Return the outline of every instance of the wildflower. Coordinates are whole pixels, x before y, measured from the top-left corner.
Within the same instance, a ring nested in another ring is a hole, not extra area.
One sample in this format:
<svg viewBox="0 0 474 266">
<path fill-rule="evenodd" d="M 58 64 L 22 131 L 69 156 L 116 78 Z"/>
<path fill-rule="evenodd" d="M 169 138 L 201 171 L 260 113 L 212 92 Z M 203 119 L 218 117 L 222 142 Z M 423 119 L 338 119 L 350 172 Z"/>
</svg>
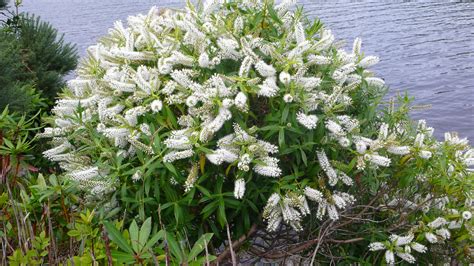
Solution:
<svg viewBox="0 0 474 266">
<path fill-rule="evenodd" d="M 357 55 L 360 54 L 362 41 L 361 40 L 360 38 L 356 38 L 353 43 L 352 53 Z"/>
<path fill-rule="evenodd" d="M 410 153 L 410 147 L 408 146 L 391 146 L 389 147 L 388 147 L 387 151 L 390 153 L 398 155 L 405 155 Z"/>
<path fill-rule="evenodd" d="M 260 75 L 267 78 L 275 76 L 276 72 L 275 68 L 272 66 L 267 64 L 263 61 L 259 61 L 255 64 L 255 68 Z"/>
<path fill-rule="evenodd" d="M 239 33 L 243 30 L 244 26 L 244 22 L 243 18 L 239 16 L 239 17 L 236 18 L 234 22 L 234 32 Z"/>
<path fill-rule="evenodd" d="M 283 98 L 283 99 L 286 103 L 290 103 L 293 102 L 293 96 L 290 94 L 285 94 Z"/>
<path fill-rule="evenodd" d="M 344 137 L 340 137 L 339 139 L 338 137 L 338 141 L 341 146 L 345 148 L 349 147 L 350 145 L 350 140 L 348 138 Z"/>
<path fill-rule="evenodd" d="M 45 157 L 50 159 L 54 156 L 65 152 L 73 148 L 73 146 L 67 141 L 66 141 L 61 144 L 60 145 L 48 150 L 44 151 L 43 154 Z"/>
<path fill-rule="evenodd" d="M 406 236 L 401 236 L 393 234 L 389 237 L 389 239 L 390 241 L 394 243 L 395 243 L 396 246 L 401 246 L 406 245 L 412 242 L 414 235 L 412 234 L 410 234 Z"/>
<path fill-rule="evenodd" d="M 331 63 L 332 62 L 331 58 L 319 55 L 308 55 L 308 61 L 307 63 L 311 65 L 313 64 L 318 65 L 326 65 Z"/>
<path fill-rule="evenodd" d="M 388 136 L 388 126 L 389 128 L 388 124 L 384 123 L 383 123 L 380 125 L 378 138 L 381 140 L 385 140 Z"/>
<path fill-rule="evenodd" d="M 234 100 L 235 105 L 240 109 L 246 109 L 247 107 L 247 97 L 244 93 L 240 92 L 236 95 L 236 96 Z"/>
<path fill-rule="evenodd" d="M 389 158 L 385 157 L 375 154 L 365 154 L 364 156 L 364 160 L 365 159 L 376 165 L 380 166 L 387 167 L 390 165 L 391 161 Z"/>
<path fill-rule="evenodd" d="M 423 150 L 419 152 L 419 156 L 424 159 L 428 159 L 432 157 L 432 153 L 429 151 Z"/>
<path fill-rule="evenodd" d="M 189 96 L 186 100 L 186 105 L 189 107 L 193 107 L 197 104 L 198 100 L 197 98 L 191 95 L 192 96 Z"/>
<path fill-rule="evenodd" d="M 270 77 L 266 79 L 265 79 L 262 85 L 259 85 L 260 90 L 259 90 L 257 94 L 260 96 L 269 97 L 275 97 L 279 89 L 276 84 L 275 77 Z"/>
<path fill-rule="evenodd" d="M 159 100 L 154 100 L 150 105 L 151 110 L 155 113 L 159 112 L 159 110 L 160 112 L 163 106 L 162 102 Z"/>
<path fill-rule="evenodd" d="M 433 243 L 437 243 L 438 241 L 438 239 L 436 235 L 430 232 L 426 232 L 425 234 L 425 238 L 429 241 L 427 242 Z"/>
<path fill-rule="evenodd" d="M 231 163 L 237 160 L 238 159 L 238 155 L 232 152 L 225 149 L 219 149 L 214 152 L 215 153 L 207 154 L 206 156 L 211 163 L 218 165 L 222 164 L 224 162 Z"/>
<path fill-rule="evenodd" d="M 323 197 L 323 194 L 319 191 L 310 187 L 306 186 L 304 190 L 304 194 L 311 200 L 317 202 L 318 202 L 322 201 Z"/>
<path fill-rule="evenodd" d="M 368 84 L 368 85 L 377 87 L 381 87 L 385 86 L 385 82 L 382 79 L 374 77 L 369 77 L 365 79 Z"/>
<path fill-rule="evenodd" d="M 325 152 L 321 150 L 316 152 L 319 163 L 329 179 L 329 184 L 332 186 L 336 185 L 337 181 L 338 181 L 338 177 L 337 173 L 334 169 L 330 164 L 326 154 Z"/>
<path fill-rule="evenodd" d="M 301 111 L 297 114 L 297 121 L 302 125 L 308 129 L 315 129 L 317 125 L 318 119 L 316 115 L 307 115 Z"/>
<path fill-rule="evenodd" d="M 413 255 L 409 254 L 410 253 L 397 252 L 396 255 L 402 259 L 408 262 L 409 263 L 415 263 L 416 260 Z"/>
<path fill-rule="evenodd" d="M 194 186 L 194 185 L 198 178 L 199 169 L 197 164 L 193 164 L 184 185 L 185 191 L 185 192 L 189 192 Z"/>
<path fill-rule="evenodd" d="M 376 56 L 367 56 L 358 63 L 358 66 L 364 68 L 368 68 L 378 63 L 379 62 L 379 58 Z"/>
<path fill-rule="evenodd" d="M 288 86 L 289 85 L 291 81 L 291 77 L 289 73 L 285 72 L 281 72 L 279 76 L 279 77 L 280 83 L 281 81 L 284 85 Z"/>
<path fill-rule="evenodd" d="M 416 251 L 420 253 L 425 253 L 427 251 L 427 247 L 423 245 L 416 242 L 412 242 L 410 245 L 412 249 L 413 248 Z"/>
<path fill-rule="evenodd" d="M 386 249 L 386 247 L 384 243 L 378 242 L 374 242 L 369 244 L 369 250 L 372 251 L 377 251 Z"/>
<path fill-rule="evenodd" d="M 220 49 L 220 52 L 223 59 L 226 59 L 237 60 L 242 57 L 242 54 L 238 51 L 239 45 L 239 43 L 235 40 L 230 38 L 224 37 L 220 37 L 217 41 L 217 45 Z"/>
<path fill-rule="evenodd" d="M 429 227 L 435 229 L 440 227 L 446 224 L 447 222 L 444 218 L 440 217 L 437 218 L 431 222 L 429 223 L 428 224 Z"/>
<path fill-rule="evenodd" d="M 134 182 L 136 182 L 142 179 L 142 175 L 143 175 L 141 171 L 139 170 L 137 170 L 132 176 L 133 183 Z"/>
<path fill-rule="evenodd" d="M 312 77 L 301 77 L 303 78 L 299 78 L 297 82 L 306 90 L 309 91 L 319 86 L 321 82 L 321 80 L 320 78 Z"/>
<path fill-rule="evenodd" d="M 458 134 L 454 132 L 446 132 L 444 136 L 445 136 L 445 142 L 446 142 L 452 145 L 467 145 L 469 141 L 468 142 L 467 138 L 462 138 L 464 139 L 459 138 Z"/>
<path fill-rule="evenodd" d="M 245 192 L 245 180 L 242 178 L 235 180 L 234 191 L 234 197 L 237 199 L 241 199 L 243 196 Z"/>
<path fill-rule="evenodd" d="M 99 175 L 99 171 L 98 167 L 91 167 L 83 170 L 80 170 L 69 173 L 69 176 L 73 178 L 74 180 L 79 181 L 83 181 L 90 180 L 98 176 Z"/>
<path fill-rule="evenodd" d="M 327 120 L 325 123 L 326 128 L 332 133 L 338 136 L 345 135 L 345 133 L 343 129 L 339 124 L 332 120 Z"/>
<path fill-rule="evenodd" d="M 300 22 L 299 22 L 295 24 L 295 30 L 294 28 L 295 35 L 295 39 L 297 43 L 301 43 L 305 41 L 306 40 L 304 28 L 302 23 Z"/>
<path fill-rule="evenodd" d="M 172 136 L 165 140 L 164 143 L 169 149 L 177 149 L 181 150 L 190 149 L 192 148 L 192 146 L 191 142 L 187 136 L 177 135 L 172 135 Z"/>
<path fill-rule="evenodd" d="M 209 55 L 205 52 L 203 53 L 199 56 L 198 61 L 199 66 L 205 68 L 209 68 L 210 64 L 210 62 Z"/>
<path fill-rule="evenodd" d="M 253 63 L 253 59 L 251 57 L 247 56 L 248 57 L 245 57 L 241 64 L 239 71 L 239 76 L 242 77 L 247 77 L 249 72 L 251 68 Z"/>
<path fill-rule="evenodd" d="M 362 141 L 357 141 L 356 144 L 356 149 L 359 154 L 364 154 L 366 151 L 367 147 L 366 143 L 365 143 Z"/>
<path fill-rule="evenodd" d="M 424 140 L 425 136 L 426 135 L 422 133 L 418 133 L 415 139 L 414 144 L 415 147 L 422 147 L 423 145 Z"/>
<path fill-rule="evenodd" d="M 442 229 L 439 229 L 435 231 L 437 235 L 444 239 L 445 240 L 450 238 L 450 234 L 449 230 L 445 228 L 440 228 Z"/>
<path fill-rule="evenodd" d="M 280 168 L 277 166 L 256 165 L 253 169 L 257 173 L 264 176 L 274 177 L 278 177 L 281 176 L 282 172 Z"/>
<path fill-rule="evenodd" d="M 178 160 L 191 157 L 194 153 L 191 149 L 186 149 L 188 150 L 176 151 L 172 151 L 167 154 L 163 157 L 163 162 L 168 163 Z"/>
<path fill-rule="evenodd" d="M 472 217 L 472 213 L 468 211 L 464 211 L 462 214 L 462 218 L 465 220 L 470 220 Z"/>
</svg>

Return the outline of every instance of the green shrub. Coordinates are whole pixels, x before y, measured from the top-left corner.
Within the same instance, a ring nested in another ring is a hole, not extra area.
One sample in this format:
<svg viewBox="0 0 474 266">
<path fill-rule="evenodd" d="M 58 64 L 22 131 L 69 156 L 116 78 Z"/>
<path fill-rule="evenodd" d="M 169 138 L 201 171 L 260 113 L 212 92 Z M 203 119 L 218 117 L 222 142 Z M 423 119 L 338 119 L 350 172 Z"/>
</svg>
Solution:
<svg viewBox="0 0 474 266">
<path fill-rule="evenodd" d="M 19 46 L 21 47 L 23 60 L 27 68 L 31 73 L 30 79 L 34 81 L 37 88 L 45 98 L 52 100 L 64 85 L 63 76 L 75 68 L 77 63 L 77 54 L 75 46 L 64 42 L 63 36 L 58 36 L 57 30 L 52 27 L 48 22 L 41 21 L 39 17 L 24 15 L 20 21 L 19 26 L 18 38 Z"/>
<path fill-rule="evenodd" d="M 0 31 L 0 61 L 3 66 L 0 70 L 0 92 L 2 96 L 0 99 L 0 109 L 4 109 L 8 104 L 12 110 L 32 111 L 36 109 L 42 102 L 39 94 L 36 92 L 33 80 L 29 80 L 30 76 L 24 71 L 26 71 L 22 62 L 21 49 L 13 35 Z"/>
<path fill-rule="evenodd" d="M 124 218 L 125 223 L 133 225 L 135 220 L 145 223 L 149 217 L 193 243 L 205 233 L 215 233 L 212 246 L 220 248 L 231 238 L 238 239 L 237 246 L 264 224 L 268 233 L 276 232 L 275 246 L 261 244 L 262 233 L 255 242 L 250 241 L 248 250 L 264 258 L 278 259 L 300 252 L 310 262 L 394 263 L 394 256 L 407 262 L 435 263 L 453 258 L 468 261 L 472 244 L 472 204 L 474 152 L 466 140 L 448 132 L 444 142 L 437 141 L 424 121 L 414 122 L 409 119 L 410 99 L 404 96 L 385 104 L 383 100 L 386 89 L 384 81 L 368 70 L 379 58 L 362 53 L 360 39 L 355 40 L 351 51 L 345 51 L 330 31 L 318 21 L 309 21 L 301 8 L 291 11 L 291 0 L 275 6 L 273 1 L 235 1 L 222 3 L 213 0 L 197 6 L 188 3 L 185 10 L 159 12 L 155 7 L 148 14 L 128 17 L 128 28 L 118 21 L 101 42 L 89 48 L 88 55 L 78 68 L 78 78 L 70 82 L 53 109 L 52 125 L 40 136 L 52 138 L 53 148 L 44 152 L 45 156 L 61 166 L 65 180 L 74 180 L 102 219 Z M 225 260 L 224 251 L 217 261 Z M 286 246 L 277 240 L 284 237 Z"/>
<path fill-rule="evenodd" d="M 12 13 L 6 16 L 6 21 L 0 30 L 0 61 L 3 67 L 0 71 L 0 92 L 3 96 L 0 100 L 0 109 L 3 110 L 8 104 L 11 110 L 26 112 L 36 110 L 41 107 L 47 107 L 45 103 L 52 103 L 57 93 L 65 84 L 63 78 L 68 72 L 75 68 L 77 61 L 77 55 L 74 45 L 65 44 L 62 36 L 58 37 L 57 31 L 49 24 L 41 21 L 33 16 Z"/>
</svg>

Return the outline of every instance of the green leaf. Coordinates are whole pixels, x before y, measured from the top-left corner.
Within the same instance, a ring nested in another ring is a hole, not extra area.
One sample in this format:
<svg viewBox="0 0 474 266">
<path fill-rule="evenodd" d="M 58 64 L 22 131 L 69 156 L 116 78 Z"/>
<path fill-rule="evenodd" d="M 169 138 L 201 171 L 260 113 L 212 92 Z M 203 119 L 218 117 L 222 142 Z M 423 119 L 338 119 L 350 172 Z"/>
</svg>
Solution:
<svg viewBox="0 0 474 266">
<path fill-rule="evenodd" d="M 166 232 L 166 239 L 171 252 L 175 257 L 178 261 L 179 263 L 183 262 L 183 255 L 180 247 L 178 243 L 175 239 L 173 235 L 168 232 Z"/>
<path fill-rule="evenodd" d="M 146 219 L 142 226 L 140 230 L 139 237 L 139 245 L 141 249 L 142 251 L 144 247 L 145 246 L 150 235 L 151 229 L 152 223 L 151 225 L 152 220 L 150 216 L 148 219 Z"/>
<path fill-rule="evenodd" d="M 130 226 L 129 230 L 131 243 L 134 251 L 137 253 L 139 253 L 140 249 L 139 248 L 139 229 L 137 224 L 135 220 L 133 220 Z"/>
<path fill-rule="evenodd" d="M 290 105 L 285 105 L 285 107 L 282 114 L 281 121 L 280 121 L 283 125 L 284 121 L 285 123 L 288 117 L 289 111 L 289 109 Z"/>
<path fill-rule="evenodd" d="M 131 264 L 135 262 L 135 259 L 133 255 L 131 254 L 125 253 L 120 251 L 112 250 L 111 252 L 112 258 L 118 260 L 116 261 L 120 263 Z"/>
<path fill-rule="evenodd" d="M 158 241 L 164 237 L 164 235 L 165 231 L 161 230 L 160 231 L 150 238 L 143 248 L 144 249 L 141 249 L 146 251 L 152 248 L 156 243 Z"/>
<path fill-rule="evenodd" d="M 205 248 L 209 243 L 213 235 L 213 233 L 205 233 L 207 234 L 203 234 L 196 242 L 190 252 L 188 258 L 188 262 L 189 262 L 195 259 L 197 255 L 199 255 Z"/>
<path fill-rule="evenodd" d="M 178 204 L 180 203 L 175 203 L 174 206 L 174 214 L 176 222 L 178 225 L 181 221 L 182 223 L 183 217 L 183 211 L 180 205 Z"/>
<path fill-rule="evenodd" d="M 309 165 L 307 163 L 307 157 L 305 152 L 301 149 L 300 150 L 302 158 L 302 160 L 305 166 Z"/>
<path fill-rule="evenodd" d="M 132 247 L 126 241 L 121 234 L 113 224 L 107 221 L 104 221 L 103 223 L 109 236 L 109 238 L 123 250 L 130 254 L 134 254 Z"/>
<path fill-rule="evenodd" d="M 225 210 L 225 206 L 224 201 L 219 201 L 217 217 L 218 221 L 223 228 L 224 226 L 227 222 Z"/>
<path fill-rule="evenodd" d="M 280 147 L 283 147 L 285 144 L 285 138 L 284 129 L 282 128 L 281 127 L 279 131 L 278 142 Z"/>
<path fill-rule="evenodd" d="M 42 174 L 41 173 L 38 175 L 37 182 L 37 187 L 42 191 L 46 189 L 47 187 L 47 185 L 44 178 Z"/>
<path fill-rule="evenodd" d="M 67 234 L 69 235 L 67 236 L 74 237 L 80 236 L 80 232 L 76 230 L 70 230 Z"/>
</svg>

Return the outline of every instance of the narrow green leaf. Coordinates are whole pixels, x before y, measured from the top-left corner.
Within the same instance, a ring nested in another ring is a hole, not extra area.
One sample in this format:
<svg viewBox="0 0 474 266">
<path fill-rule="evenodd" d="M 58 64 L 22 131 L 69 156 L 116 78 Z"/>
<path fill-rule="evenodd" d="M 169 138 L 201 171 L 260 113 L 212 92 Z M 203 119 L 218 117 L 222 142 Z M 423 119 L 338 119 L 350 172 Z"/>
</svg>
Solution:
<svg viewBox="0 0 474 266">
<path fill-rule="evenodd" d="M 135 262 L 134 256 L 130 254 L 119 251 L 113 250 L 111 252 L 112 257 L 120 263 L 131 264 Z"/>
<path fill-rule="evenodd" d="M 164 233 L 166 233 L 162 230 L 160 230 L 160 231 L 150 238 L 144 247 L 143 250 L 146 250 L 144 251 L 151 249 L 158 241 L 164 237 Z"/>
<path fill-rule="evenodd" d="M 152 223 L 152 219 L 150 216 L 149 218 L 145 220 L 145 221 L 141 227 L 139 235 L 139 246 L 142 251 L 144 247 L 145 246 L 150 235 Z"/>
<path fill-rule="evenodd" d="M 139 253 L 140 249 L 139 248 L 139 229 L 137 224 L 135 220 L 133 220 L 130 226 L 129 230 L 131 243 L 134 251 L 137 253 Z"/>
<path fill-rule="evenodd" d="M 285 138 L 284 129 L 282 128 L 281 127 L 279 131 L 278 142 L 280 147 L 283 147 L 285 144 Z"/>
<path fill-rule="evenodd" d="M 119 248 L 125 251 L 130 254 L 134 254 L 132 247 L 126 241 L 121 234 L 113 224 L 107 221 L 104 221 L 103 223 L 105 227 L 109 237 L 112 241 L 113 242 L 119 246 Z"/>
<path fill-rule="evenodd" d="M 189 262 L 195 259 L 197 255 L 199 255 L 205 248 L 209 243 L 213 235 L 213 233 L 205 233 L 207 234 L 203 234 L 196 242 L 192 248 L 189 254 L 188 258 L 188 262 Z"/>
<path fill-rule="evenodd" d="M 178 243 L 175 239 L 173 235 L 168 232 L 166 232 L 167 239 L 168 245 L 172 254 L 173 254 L 178 261 L 179 263 L 183 262 L 183 255 L 180 247 Z"/>
</svg>

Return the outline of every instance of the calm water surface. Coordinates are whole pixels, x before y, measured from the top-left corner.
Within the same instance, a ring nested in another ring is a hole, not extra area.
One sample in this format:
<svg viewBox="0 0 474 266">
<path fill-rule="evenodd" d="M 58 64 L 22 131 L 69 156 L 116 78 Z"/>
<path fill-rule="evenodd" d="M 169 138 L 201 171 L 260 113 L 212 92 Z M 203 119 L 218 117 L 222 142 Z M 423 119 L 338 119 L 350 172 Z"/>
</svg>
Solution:
<svg viewBox="0 0 474 266">
<path fill-rule="evenodd" d="M 380 56 L 381 62 L 373 69 L 384 79 L 391 89 L 390 95 L 406 91 L 416 98 L 416 104 L 432 104 L 432 109 L 413 112 L 412 116 L 417 119 L 424 118 L 434 127 L 437 136 L 441 136 L 446 131 L 456 131 L 474 141 L 474 2 L 407 2 L 345 2 L 300 0 L 299 2 L 312 17 L 319 17 L 334 33 L 337 39 L 346 40 L 349 46 L 357 36 L 362 37 L 364 53 Z M 76 43 L 80 54 L 84 55 L 87 47 L 95 43 L 99 37 L 105 34 L 117 19 L 125 20 L 127 16 L 146 11 L 152 6 L 181 7 L 185 0 L 96 0 L 24 0 L 23 10 L 40 16 L 54 25 L 63 34 L 68 42 Z"/>
</svg>

